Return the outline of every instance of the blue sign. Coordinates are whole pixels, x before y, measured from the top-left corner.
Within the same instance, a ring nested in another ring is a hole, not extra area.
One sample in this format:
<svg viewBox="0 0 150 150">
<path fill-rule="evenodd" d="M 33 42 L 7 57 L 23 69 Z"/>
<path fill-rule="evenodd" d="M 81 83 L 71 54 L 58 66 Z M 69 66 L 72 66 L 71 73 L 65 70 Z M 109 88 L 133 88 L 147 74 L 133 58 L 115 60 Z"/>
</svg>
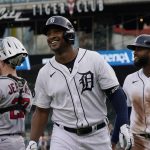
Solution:
<svg viewBox="0 0 150 150">
<path fill-rule="evenodd" d="M 19 66 L 16 67 L 17 70 L 30 70 L 31 69 L 29 59 L 29 57 L 26 57 L 24 62 Z"/>
<path fill-rule="evenodd" d="M 133 55 L 133 51 L 129 50 L 98 50 L 97 52 L 101 54 L 106 61 L 111 65 L 113 66 L 128 65 L 133 65 L 134 56 Z"/>
</svg>

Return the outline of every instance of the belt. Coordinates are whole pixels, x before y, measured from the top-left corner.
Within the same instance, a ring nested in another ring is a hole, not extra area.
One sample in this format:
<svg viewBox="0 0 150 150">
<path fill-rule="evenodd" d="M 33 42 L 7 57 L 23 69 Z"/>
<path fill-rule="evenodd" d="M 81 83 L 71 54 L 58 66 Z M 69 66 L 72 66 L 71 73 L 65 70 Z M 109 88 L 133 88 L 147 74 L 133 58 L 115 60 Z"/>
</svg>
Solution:
<svg viewBox="0 0 150 150">
<path fill-rule="evenodd" d="M 150 134 L 146 133 L 144 134 L 139 134 L 139 135 L 144 137 L 150 139 Z"/>
<path fill-rule="evenodd" d="M 76 133 L 78 135 L 83 135 L 91 133 L 94 131 L 98 130 L 106 126 L 106 123 L 104 122 L 101 123 L 93 126 L 82 128 L 71 128 L 59 125 L 60 124 L 55 123 L 56 125 L 62 128 L 67 131 L 72 133 Z"/>
<path fill-rule="evenodd" d="M 0 136 L 13 136 L 18 135 L 23 136 L 23 133 L 11 133 L 9 134 L 0 134 Z"/>
</svg>

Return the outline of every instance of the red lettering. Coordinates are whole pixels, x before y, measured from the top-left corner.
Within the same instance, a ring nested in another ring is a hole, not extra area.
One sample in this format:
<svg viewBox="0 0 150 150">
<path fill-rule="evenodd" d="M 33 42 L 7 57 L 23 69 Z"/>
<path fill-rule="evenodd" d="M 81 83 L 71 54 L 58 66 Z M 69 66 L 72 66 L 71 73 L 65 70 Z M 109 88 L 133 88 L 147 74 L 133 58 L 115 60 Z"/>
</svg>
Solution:
<svg viewBox="0 0 150 150">
<path fill-rule="evenodd" d="M 8 92 L 10 95 L 17 92 L 18 90 L 18 86 L 14 83 L 10 83 L 12 84 L 8 85 L 9 89 L 9 92 Z"/>
<path fill-rule="evenodd" d="M 24 118 L 25 116 L 24 112 L 20 110 L 21 111 L 14 110 L 12 111 L 10 111 L 10 119 L 13 119 Z M 25 108 L 27 108 L 28 104 L 29 106 L 30 100 L 29 98 L 22 98 L 21 103 L 24 107 Z M 12 104 L 17 104 L 19 99 L 17 98 L 15 98 L 12 102 Z"/>
</svg>

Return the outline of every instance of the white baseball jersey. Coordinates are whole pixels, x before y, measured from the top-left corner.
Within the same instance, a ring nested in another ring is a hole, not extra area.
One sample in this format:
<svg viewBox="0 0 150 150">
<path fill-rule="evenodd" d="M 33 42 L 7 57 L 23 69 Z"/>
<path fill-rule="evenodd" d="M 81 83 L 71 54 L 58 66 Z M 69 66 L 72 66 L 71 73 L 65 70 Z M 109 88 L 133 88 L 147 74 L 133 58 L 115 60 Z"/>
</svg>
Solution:
<svg viewBox="0 0 150 150">
<path fill-rule="evenodd" d="M 36 82 L 35 89 L 35 99 L 33 103 L 39 107 L 44 108 L 53 108 L 52 121 L 64 126 L 75 128 L 80 127 L 84 127 L 99 123 L 106 119 L 107 114 L 107 110 L 105 102 L 106 102 L 106 96 L 102 90 L 108 89 L 115 86 L 119 84 L 113 69 L 111 67 L 102 57 L 101 55 L 96 52 L 91 51 L 80 48 L 77 55 L 72 72 L 70 73 L 67 67 L 57 62 L 53 56 L 50 60 L 44 67 L 40 69 Z"/>
<path fill-rule="evenodd" d="M 25 129 L 25 116 L 23 112 L 22 111 L 14 110 L 13 111 L 9 111 L 2 114 L 0 114 L 0 135 L 6 134 L 17 133 L 23 133 Z M 18 83 L 13 79 L 6 76 L 0 76 L 0 109 L 3 108 L 10 106 L 11 106 L 18 103 L 19 92 Z M 30 105 L 31 99 L 31 93 L 27 84 L 25 84 L 22 95 L 23 99 L 22 98 L 21 103 L 25 106 L 27 111 L 29 111 L 31 107 L 31 103 Z"/>
<path fill-rule="evenodd" d="M 150 78 L 146 77 L 143 72 L 143 69 L 140 70 L 127 76 L 124 82 L 123 88 L 127 96 L 127 102 L 128 106 L 132 106 L 132 110 L 130 120 L 131 124 L 131 128 L 133 132 L 133 133 L 140 134 L 144 132 L 150 133 Z"/>
</svg>

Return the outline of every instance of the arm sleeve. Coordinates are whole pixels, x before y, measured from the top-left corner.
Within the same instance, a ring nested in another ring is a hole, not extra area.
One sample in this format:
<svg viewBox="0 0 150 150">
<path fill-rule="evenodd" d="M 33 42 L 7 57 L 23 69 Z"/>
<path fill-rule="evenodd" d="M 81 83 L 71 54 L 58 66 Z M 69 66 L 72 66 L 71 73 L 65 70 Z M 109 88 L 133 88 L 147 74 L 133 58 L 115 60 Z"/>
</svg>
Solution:
<svg viewBox="0 0 150 150">
<path fill-rule="evenodd" d="M 132 109 L 132 107 L 128 107 L 128 113 L 129 125 L 130 123 L 130 117 Z"/>
<path fill-rule="evenodd" d="M 124 92 L 121 87 L 116 88 L 115 86 L 115 90 L 112 92 L 108 92 L 110 93 L 112 93 L 108 95 L 107 93 L 107 96 L 110 101 L 111 101 L 112 105 L 113 106 L 116 113 L 116 115 L 114 129 L 112 136 L 112 139 L 111 139 L 113 143 L 117 143 L 119 139 L 119 135 L 120 127 L 124 124 L 128 124 L 128 110 L 126 101 L 126 97 Z"/>
</svg>

